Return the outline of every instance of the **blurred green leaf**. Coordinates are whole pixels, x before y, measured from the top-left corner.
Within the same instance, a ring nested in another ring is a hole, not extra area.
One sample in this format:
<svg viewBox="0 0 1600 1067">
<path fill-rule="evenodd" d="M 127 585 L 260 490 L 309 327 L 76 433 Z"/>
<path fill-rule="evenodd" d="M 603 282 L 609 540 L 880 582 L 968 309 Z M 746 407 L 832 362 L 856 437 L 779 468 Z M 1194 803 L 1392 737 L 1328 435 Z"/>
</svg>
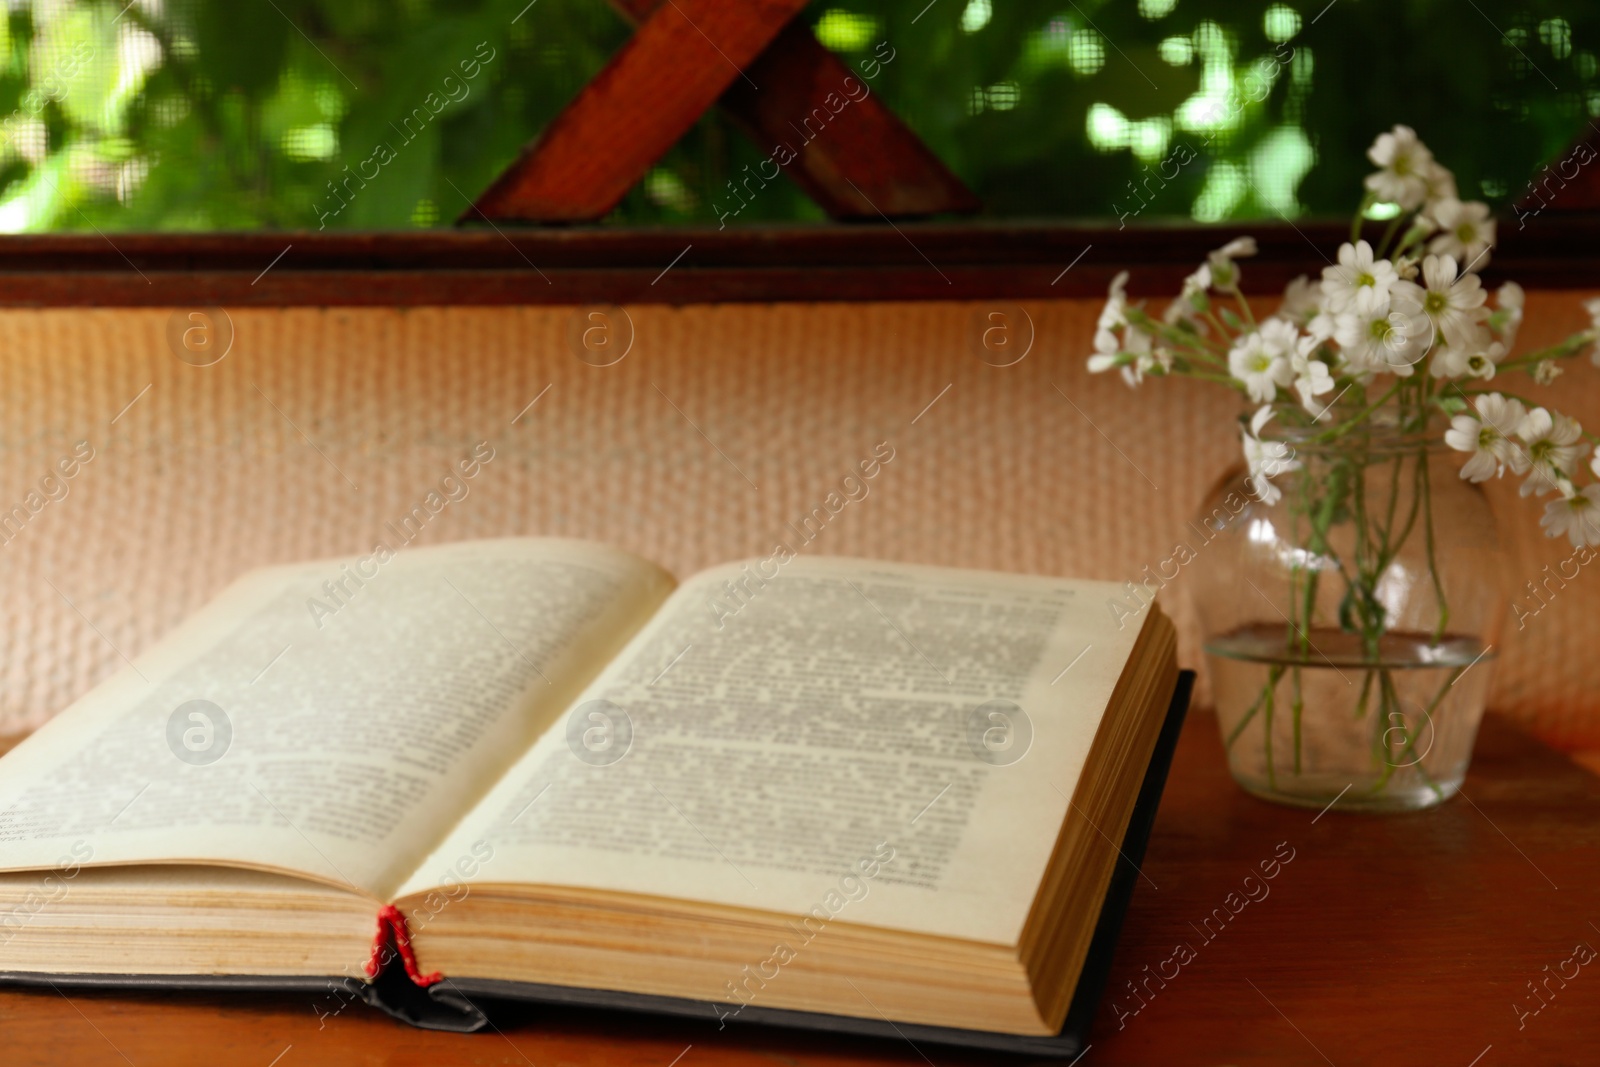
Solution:
<svg viewBox="0 0 1600 1067">
<path fill-rule="evenodd" d="M 1600 11 L 1570 0 L 1545 0 L 1478 19 L 1451 0 L 1289 1 L 1299 20 L 1266 12 L 1283 0 L 1183 0 L 1175 5 L 1103 0 L 945 0 L 826 0 L 803 14 L 851 65 L 893 49 L 869 86 L 971 186 L 993 216 L 1155 220 L 1347 213 L 1358 198 L 1372 137 L 1397 122 L 1411 124 L 1458 177 L 1462 195 L 1504 205 L 1600 113 Z M 0 228 L 135 230 L 446 226 L 593 77 L 632 31 L 602 0 L 171 0 L 123 8 L 124 0 L 14 6 L 0 28 Z M 713 108 L 664 156 L 607 220 L 618 223 L 716 222 L 732 178 L 770 153 Z M 821 218 L 820 210 L 791 182 L 776 181 L 739 212 L 733 224 Z"/>
</svg>

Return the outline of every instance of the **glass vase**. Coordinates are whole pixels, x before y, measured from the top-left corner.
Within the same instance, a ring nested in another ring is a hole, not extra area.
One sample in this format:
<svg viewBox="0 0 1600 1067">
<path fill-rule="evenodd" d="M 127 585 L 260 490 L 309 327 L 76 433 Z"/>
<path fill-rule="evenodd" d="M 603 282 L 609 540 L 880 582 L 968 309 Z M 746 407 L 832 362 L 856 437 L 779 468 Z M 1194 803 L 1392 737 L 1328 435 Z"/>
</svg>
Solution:
<svg viewBox="0 0 1600 1067">
<path fill-rule="evenodd" d="M 1325 426 L 1270 422 L 1260 438 L 1277 458 L 1252 475 L 1242 466 L 1217 484 L 1193 526 L 1205 544 L 1197 553 L 1197 600 L 1216 709 L 1232 775 L 1244 790 L 1269 800 L 1306 807 L 1377 811 L 1414 810 L 1440 803 L 1457 792 L 1468 768 L 1507 604 L 1503 558 L 1490 505 L 1479 487 L 1459 478 L 1460 456 L 1444 446 L 1442 415 L 1416 422 L 1383 410 L 1360 413 L 1331 441 Z"/>
</svg>

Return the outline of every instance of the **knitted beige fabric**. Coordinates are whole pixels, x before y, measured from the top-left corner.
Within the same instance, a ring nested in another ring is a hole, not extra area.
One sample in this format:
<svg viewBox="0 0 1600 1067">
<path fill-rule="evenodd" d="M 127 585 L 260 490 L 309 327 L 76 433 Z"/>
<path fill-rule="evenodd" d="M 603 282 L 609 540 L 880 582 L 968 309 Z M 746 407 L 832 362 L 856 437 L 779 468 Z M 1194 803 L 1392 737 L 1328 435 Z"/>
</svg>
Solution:
<svg viewBox="0 0 1600 1067">
<path fill-rule="evenodd" d="M 681 575 L 719 561 L 764 553 L 883 441 L 896 452 L 863 501 L 849 504 L 806 551 L 1121 580 L 1164 558 L 1211 482 L 1238 457 L 1234 397 L 1190 382 L 1151 382 L 1135 393 L 1114 376 L 1089 377 L 1083 367 L 1100 301 L 1030 303 L 1034 340 L 1025 359 L 1003 368 L 977 358 L 987 304 L 946 303 L 631 307 L 632 347 L 616 365 L 594 366 L 575 357 L 575 340 L 591 322 L 569 308 L 286 309 L 233 311 L 234 347 L 221 362 L 200 368 L 175 358 L 167 340 L 170 309 L 0 311 L 0 512 L 22 503 L 81 439 L 95 451 L 89 461 L 3 545 L 0 632 L 5 647 L 0 734 L 31 729 L 131 659 L 247 568 L 369 549 L 480 440 L 496 451 L 465 497 L 430 521 L 418 544 L 500 535 L 561 535 L 606 541 L 657 560 Z M 1600 622 L 1592 608 L 1600 577 L 1584 572 L 1520 633 L 1510 623 L 1492 700 L 1564 747 L 1600 746 L 1600 701 L 1585 676 Z M 1502 488 L 1504 525 L 1518 551 L 1517 586 L 1571 551 L 1540 536 L 1537 509 Z M 1588 324 L 1576 294 L 1529 294 L 1523 348 Z M 1587 424 L 1600 420 L 1600 374 L 1582 364 L 1550 391 Z M 1183 659 L 1199 661 L 1181 576 L 1164 595 L 1184 626 Z"/>
</svg>

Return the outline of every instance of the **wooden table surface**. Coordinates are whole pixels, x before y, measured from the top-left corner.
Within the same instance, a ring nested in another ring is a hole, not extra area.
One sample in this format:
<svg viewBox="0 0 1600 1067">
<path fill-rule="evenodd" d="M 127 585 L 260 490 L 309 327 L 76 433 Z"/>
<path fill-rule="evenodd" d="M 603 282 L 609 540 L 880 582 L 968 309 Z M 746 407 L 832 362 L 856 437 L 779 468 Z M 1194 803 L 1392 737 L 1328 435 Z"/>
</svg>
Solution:
<svg viewBox="0 0 1600 1067">
<path fill-rule="evenodd" d="M 1185 730 L 1123 935 L 1112 980 L 1082 1067 L 1122 1065 L 1422 1065 L 1486 1067 L 1600 1064 L 1600 959 L 1579 967 L 1576 946 L 1600 947 L 1600 780 L 1493 717 L 1486 721 L 1464 794 L 1432 812 L 1381 818 L 1271 806 L 1242 794 L 1228 781 L 1213 717 L 1197 712 Z M 0 1064 L 288 1066 L 328 1063 L 385 1065 L 530 1064 L 540 1067 L 707 1067 L 738 1064 L 845 1067 L 873 1064 L 954 1065 L 1019 1062 L 897 1042 L 862 1042 L 597 1013 L 517 1009 L 481 1035 L 452 1035 L 412 1030 L 358 1004 L 320 1021 L 308 996 L 280 996 L 253 1002 L 231 996 L 104 994 L 0 991 Z M 1292 852 L 1272 880 L 1260 881 L 1260 863 Z"/>
</svg>

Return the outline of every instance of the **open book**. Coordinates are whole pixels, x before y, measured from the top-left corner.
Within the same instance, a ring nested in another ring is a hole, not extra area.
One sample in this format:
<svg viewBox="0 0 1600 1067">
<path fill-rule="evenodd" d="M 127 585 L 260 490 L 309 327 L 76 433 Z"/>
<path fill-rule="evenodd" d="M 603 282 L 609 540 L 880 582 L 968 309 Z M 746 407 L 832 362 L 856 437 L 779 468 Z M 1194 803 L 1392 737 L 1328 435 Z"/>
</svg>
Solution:
<svg viewBox="0 0 1600 1067">
<path fill-rule="evenodd" d="M 389 962 L 420 987 L 446 977 L 700 1000 L 723 1018 L 757 1007 L 1037 1036 L 1060 1031 L 1177 677 L 1172 627 L 1155 607 L 1118 629 L 1104 609 L 1112 584 L 782 554 L 674 580 L 650 562 L 598 544 L 556 539 L 503 539 L 264 569 L 245 578 L 0 760 L 0 973 L 11 975 L 369 976 Z"/>
</svg>

